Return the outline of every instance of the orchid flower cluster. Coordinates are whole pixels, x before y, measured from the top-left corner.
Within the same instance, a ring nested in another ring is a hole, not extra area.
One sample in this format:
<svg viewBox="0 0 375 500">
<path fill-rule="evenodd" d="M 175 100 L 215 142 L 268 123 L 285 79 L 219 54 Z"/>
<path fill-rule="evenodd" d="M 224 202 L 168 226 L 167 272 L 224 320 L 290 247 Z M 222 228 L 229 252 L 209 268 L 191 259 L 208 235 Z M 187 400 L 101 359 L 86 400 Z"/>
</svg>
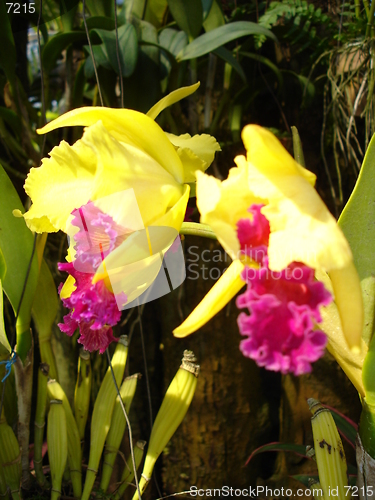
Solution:
<svg viewBox="0 0 375 500">
<path fill-rule="evenodd" d="M 44 133 L 65 126 L 82 125 L 86 127 L 82 138 L 71 146 L 64 142 L 52 150 L 39 169 L 32 169 L 24 186 L 33 204 L 24 217 L 31 230 L 39 232 L 65 231 L 71 239 L 66 263 L 59 264 L 59 269 L 68 273 L 69 277 L 59 290 L 64 305 L 70 310 L 59 328 L 70 336 L 79 328 L 79 342 L 89 351 L 98 350 L 102 353 L 115 338 L 112 329 L 121 319 L 121 310 L 131 304 L 151 287 L 162 265 L 162 259 L 176 240 L 184 220 L 191 186 L 196 182 L 197 205 L 202 222 L 210 226 L 233 262 L 187 319 L 174 331 L 175 337 L 183 337 L 199 329 L 215 315 L 246 285 L 246 289 L 237 299 L 239 331 L 244 338 L 239 345 L 242 353 L 267 369 L 298 375 L 311 371 L 311 364 L 323 355 L 328 338 L 319 325 L 322 321 L 321 311 L 334 300 L 349 349 L 359 349 L 362 329 L 362 308 L 360 287 L 351 252 L 346 239 L 314 188 L 315 176 L 296 162 L 269 131 L 254 125 L 245 126 L 242 136 L 248 156 L 238 156 L 227 180 L 221 181 L 204 173 L 220 148 L 214 137 L 206 135 L 176 137 L 163 131 L 154 120 L 163 109 L 193 92 L 198 86 L 191 86 L 174 92 L 155 105 L 147 115 L 126 109 L 82 108 L 69 112 L 38 131 Z M 332 291 L 314 277 L 318 273 L 329 273 Z M 149 238 L 154 227 L 167 229 L 156 243 Z M 110 197 L 130 190 L 134 194 L 134 203 L 123 202 L 124 196 Z M 121 287 L 117 274 L 110 271 L 121 269 Z"/>
</svg>

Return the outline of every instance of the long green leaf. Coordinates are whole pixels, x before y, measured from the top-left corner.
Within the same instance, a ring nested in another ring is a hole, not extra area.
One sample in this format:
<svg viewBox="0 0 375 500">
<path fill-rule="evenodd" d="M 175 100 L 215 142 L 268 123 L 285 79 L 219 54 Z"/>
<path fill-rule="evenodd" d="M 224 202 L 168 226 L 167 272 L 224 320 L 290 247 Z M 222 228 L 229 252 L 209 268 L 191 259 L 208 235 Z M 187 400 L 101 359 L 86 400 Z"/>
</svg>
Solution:
<svg viewBox="0 0 375 500">
<path fill-rule="evenodd" d="M 86 4 L 92 16 L 103 16 L 107 17 L 114 18 L 114 2 L 109 0 L 86 0 Z"/>
<path fill-rule="evenodd" d="M 335 422 L 338 429 L 340 433 L 355 450 L 356 437 L 358 430 L 358 426 L 352 421 L 350 419 L 334 408 L 326 405 L 323 405 L 330 410 Z"/>
<path fill-rule="evenodd" d="M 203 15 L 203 19 L 206 19 L 208 16 L 210 12 L 213 2 L 213 0 L 202 0 Z"/>
<path fill-rule="evenodd" d="M 166 14 L 167 6 L 167 0 L 148 0 L 146 6 L 145 14 L 143 19 L 158 28 L 162 25 Z"/>
<path fill-rule="evenodd" d="M 276 41 L 278 40 L 271 31 L 262 27 L 255 23 L 246 21 L 238 21 L 219 27 L 200 36 L 193 41 L 182 51 L 178 54 L 177 59 L 181 61 L 199 57 L 213 51 L 229 42 L 237 39 L 241 37 L 258 34 L 262 34 Z"/>
<path fill-rule="evenodd" d="M 33 248 L 34 239 L 32 233 L 27 227 L 23 218 L 15 218 L 12 212 L 15 208 L 23 212 L 23 206 L 13 185 L 0 164 L 0 246 L 6 266 L 6 273 L 3 282 L 3 288 L 15 312 L 19 305 Z M 38 265 L 36 256 L 35 254 L 31 264 L 29 276 L 25 290 L 24 295 L 17 322 L 18 324 L 18 331 L 23 332 L 28 331 L 31 318 L 31 309 L 37 284 L 38 274 Z"/>
<path fill-rule="evenodd" d="M 3 295 L 2 282 L 0 278 L 0 343 L 10 354 L 11 350 L 11 347 L 8 340 L 5 329 L 3 313 Z"/>
<path fill-rule="evenodd" d="M 87 40 L 86 34 L 82 31 L 71 31 L 73 32 L 57 33 L 54 37 L 50 39 L 44 47 L 42 54 L 42 59 L 43 65 L 46 71 L 50 71 L 54 66 L 58 58 L 64 49 L 65 50 L 71 43 Z"/>
<path fill-rule="evenodd" d="M 168 0 L 168 5 L 171 13 L 178 26 L 189 36 L 189 39 L 193 39 L 197 37 L 202 29 L 203 17 L 203 9 L 201 0 Z"/>
<path fill-rule="evenodd" d="M 3 70 L 8 80 L 13 84 L 15 79 L 16 57 L 16 50 L 10 22 L 10 16 L 7 12 L 8 7 L 4 0 L 0 2 L 0 47 L 2 48 L 0 51 L 0 66 Z"/>
<path fill-rule="evenodd" d="M 348 202 L 345 207 L 339 219 L 338 223 L 345 235 L 350 245 L 353 255 L 356 268 L 360 277 L 364 304 L 364 322 L 363 339 L 368 344 L 373 334 L 374 328 L 375 300 L 375 255 L 374 251 L 375 245 L 375 191 L 374 187 L 375 169 L 375 134 L 371 140 L 366 153 L 357 182 Z"/>
<path fill-rule="evenodd" d="M 133 73 L 137 63 L 138 53 L 138 40 L 136 30 L 132 24 L 125 24 L 118 29 L 118 43 L 119 47 L 121 68 L 123 77 L 128 77 Z M 119 72 L 116 45 L 116 35 L 115 31 L 108 31 L 99 29 L 95 29 L 90 32 L 97 34 L 103 42 L 101 46 L 101 50 L 112 68 L 117 73 Z"/>
<path fill-rule="evenodd" d="M 49 374 L 51 378 L 57 378 L 57 372 L 56 365 L 50 342 L 50 338 L 52 333 L 52 329 L 58 310 L 58 299 L 56 287 L 50 270 L 44 259 L 42 261 L 35 297 L 32 308 L 32 316 L 38 335 L 39 342 L 42 361 L 49 364 L 50 368 Z"/>
<path fill-rule="evenodd" d="M 247 460 L 245 465 L 249 464 L 253 457 L 261 453 L 268 452 L 277 452 L 281 451 L 286 452 L 292 452 L 300 456 L 308 458 L 306 455 L 306 446 L 302 445 L 292 444 L 277 442 L 272 442 L 267 444 L 260 447 L 253 451 Z"/>
<path fill-rule="evenodd" d="M 235 69 L 245 84 L 247 83 L 247 81 L 246 76 L 242 67 L 238 61 L 233 55 L 231 51 L 230 51 L 224 47 L 219 47 L 213 51 L 214 53 Z"/>
<path fill-rule="evenodd" d="M 225 19 L 218 0 L 213 0 L 211 7 L 208 14 L 203 23 L 203 26 L 206 32 L 211 31 L 217 27 L 225 25 Z"/>
<path fill-rule="evenodd" d="M 283 84 L 283 79 L 282 74 L 278 67 L 267 58 L 259 54 L 239 51 L 241 52 L 239 53 L 244 56 L 255 60 L 267 66 L 274 72 L 276 77 L 278 81 L 279 87 L 282 88 Z"/>
</svg>

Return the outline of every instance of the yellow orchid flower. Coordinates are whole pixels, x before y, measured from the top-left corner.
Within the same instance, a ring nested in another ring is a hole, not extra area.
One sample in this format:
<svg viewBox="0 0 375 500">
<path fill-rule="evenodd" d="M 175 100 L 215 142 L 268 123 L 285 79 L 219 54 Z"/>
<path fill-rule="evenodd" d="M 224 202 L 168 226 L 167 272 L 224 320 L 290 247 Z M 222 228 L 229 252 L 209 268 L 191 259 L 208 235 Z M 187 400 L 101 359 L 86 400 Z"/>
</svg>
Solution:
<svg viewBox="0 0 375 500">
<path fill-rule="evenodd" d="M 192 170 L 205 170 L 213 160 L 214 155 L 220 148 L 214 138 L 205 135 L 179 139 L 166 134 L 154 120 L 163 109 L 194 92 L 200 83 L 173 91 L 153 107 L 147 115 L 133 110 L 98 107 L 84 107 L 68 112 L 40 129 L 38 133 L 43 134 L 61 127 L 78 125 L 86 127 L 81 139 L 71 146 L 64 141 L 50 152 L 49 158 L 43 158 L 41 167 L 31 169 L 25 183 L 25 189 L 32 202 L 31 207 L 23 216 L 30 229 L 37 232 L 54 232 L 61 230 L 70 236 L 70 245 L 67 264 L 60 264 L 60 269 L 70 274 L 60 293 L 65 305 L 72 309 L 61 328 L 70 335 L 80 325 L 81 341 L 89 350 L 98 349 L 102 352 L 113 338 L 111 328 L 119 319 L 123 308 L 146 291 L 157 277 L 166 253 L 177 236 L 185 215 L 189 195 Z M 87 304 L 89 294 L 92 302 L 89 308 L 76 302 L 84 295 Z M 92 334 L 94 329 L 97 334 L 94 340 Z"/>
<path fill-rule="evenodd" d="M 313 324 L 322 320 L 317 306 L 327 305 L 330 300 L 321 283 L 314 283 L 313 274 L 315 270 L 327 271 L 330 276 L 337 306 L 346 340 L 350 348 L 360 350 L 363 318 L 363 310 L 359 279 L 355 269 L 349 245 L 339 227 L 314 188 L 315 176 L 295 161 L 272 133 L 256 125 L 247 125 L 242 132 L 242 138 L 248 155 L 235 157 L 236 167 L 231 169 L 227 179 L 222 182 L 201 172 L 197 172 L 197 205 L 201 215 L 201 222 L 210 225 L 225 250 L 234 261 L 193 312 L 173 333 L 178 337 L 183 337 L 195 331 L 208 321 L 245 285 L 245 281 L 253 283 L 253 288 L 237 299 L 239 307 L 248 307 L 252 313 L 250 317 L 241 312 L 239 320 L 241 333 L 255 330 L 255 309 L 261 305 L 254 302 L 269 286 L 278 287 L 283 283 L 285 294 L 292 294 L 292 283 L 298 284 L 295 275 L 300 274 L 298 297 L 291 298 L 284 311 L 303 307 L 298 298 L 307 293 L 310 301 L 316 293 L 316 302 L 310 302 L 310 316 L 303 317 L 303 321 Z M 311 369 L 307 364 L 287 368 L 288 360 L 280 353 L 270 361 L 265 362 L 267 346 L 258 346 L 256 354 L 252 344 L 252 357 L 272 369 L 302 373 Z M 267 303 L 268 319 L 263 317 L 263 327 L 271 321 L 273 306 Z M 316 336 L 314 341 L 322 353 L 323 338 Z M 288 317 L 288 321 L 302 321 L 296 314 Z M 318 331 L 309 329 L 310 337 Z M 258 319 L 264 313 L 257 309 Z M 281 300 L 280 289 L 275 295 Z M 282 328 L 275 324 L 274 329 Z"/>
</svg>

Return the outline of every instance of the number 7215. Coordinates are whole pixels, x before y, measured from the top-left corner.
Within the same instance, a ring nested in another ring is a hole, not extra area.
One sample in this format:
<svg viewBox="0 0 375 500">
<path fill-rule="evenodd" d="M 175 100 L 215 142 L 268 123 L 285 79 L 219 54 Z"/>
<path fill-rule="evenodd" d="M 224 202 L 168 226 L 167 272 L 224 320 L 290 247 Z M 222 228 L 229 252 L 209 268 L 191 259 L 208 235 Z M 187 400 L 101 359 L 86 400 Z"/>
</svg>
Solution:
<svg viewBox="0 0 375 500">
<path fill-rule="evenodd" d="M 11 12 L 15 14 L 20 13 L 35 13 L 35 3 L 23 2 L 25 3 L 8 3 L 7 1 L 6 5 L 9 6 L 7 12 L 7 13 L 11 13 Z"/>
</svg>

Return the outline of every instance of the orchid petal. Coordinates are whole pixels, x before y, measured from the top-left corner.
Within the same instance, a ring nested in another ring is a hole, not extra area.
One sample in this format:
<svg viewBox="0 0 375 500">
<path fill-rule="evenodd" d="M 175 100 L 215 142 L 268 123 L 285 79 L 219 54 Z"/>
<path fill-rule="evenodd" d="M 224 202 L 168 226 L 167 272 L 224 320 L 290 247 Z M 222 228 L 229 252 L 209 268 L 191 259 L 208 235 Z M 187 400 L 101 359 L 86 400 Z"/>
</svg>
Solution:
<svg viewBox="0 0 375 500">
<path fill-rule="evenodd" d="M 236 224 L 239 219 L 249 217 L 248 208 L 255 203 L 263 203 L 263 199 L 255 196 L 246 188 L 248 179 L 248 166 L 246 162 L 237 168 L 232 168 L 229 172 L 228 179 L 221 182 L 215 178 L 199 172 L 196 173 L 197 177 L 197 205 L 201 215 L 201 222 L 207 224 L 213 229 L 225 251 L 234 259 L 239 258 L 240 247 L 237 235 L 237 229 Z"/>
<path fill-rule="evenodd" d="M 182 183 L 184 177 L 182 164 L 174 148 L 159 125 L 150 118 L 142 113 L 133 110 L 125 109 L 116 109 L 101 107 L 82 107 L 71 111 L 65 114 L 36 131 L 40 134 L 44 134 L 61 127 L 70 126 L 91 126 L 101 120 L 105 128 L 113 137 L 119 141 L 133 146 L 149 155 L 174 177 L 175 180 Z"/>
<path fill-rule="evenodd" d="M 247 161 L 249 165 L 249 188 L 255 195 L 267 198 L 268 202 L 262 211 L 269 221 L 271 228 L 271 233 L 269 245 L 269 265 L 272 270 L 280 271 L 294 261 L 302 262 L 311 267 L 328 270 L 344 268 L 352 261 L 352 255 L 348 244 L 341 230 L 310 182 L 315 176 L 299 165 L 295 161 L 270 132 L 255 125 L 249 125 L 243 129 L 242 137 L 247 150 Z M 243 156 L 235 159 L 237 165 L 242 165 L 245 160 Z"/>
<path fill-rule="evenodd" d="M 228 268 L 210 290 L 199 304 L 182 324 L 173 331 L 174 335 L 180 338 L 185 337 L 199 329 L 221 310 L 241 289 L 246 284 L 241 278 L 241 273 L 245 266 L 238 260 L 234 260 Z"/>
<path fill-rule="evenodd" d="M 198 82 L 190 86 L 183 87 L 171 92 L 166 96 L 160 100 L 147 112 L 147 116 L 155 120 L 158 115 L 165 109 L 170 106 L 194 93 L 200 86 L 200 82 Z"/>
<path fill-rule="evenodd" d="M 174 145 L 183 165 L 185 175 L 184 182 L 187 183 L 195 182 L 196 178 L 195 173 L 198 170 L 204 172 L 211 164 L 217 151 L 221 151 L 221 149 L 215 138 L 207 134 L 196 135 L 192 137 L 188 134 L 177 136 L 173 134 L 167 134 L 167 136 L 173 145 Z"/>
<path fill-rule="evenodd" d="M 33 205 L 24 216 L 30 228 L 39 232 L 45 229 L 47 223 L 56 230 L 68 231 L 71 212 L 91 200 L 95 200 L 117 192 L 133 188 L 145 226 L 159 218 L 180 199 L 183 187 L 148 154 L 128 144 L 121 143 L 108 133 L 100 121 L 86 129 L 81 139 L 71 146 L 64 142 L 52 150 L 50 158 L 44 159 L 41 167 L 31 170 L 25 184 L 26 191 L 33 201 Z M 48 213 L 48 220 L 44 215 Z"/>
<path fill-rule="evenodd" d="M 160 270 L 165 252 L 170 248 L 177 236 L 183 220 L 189 198 L 189 186 L 185 186 L 184 193 L 173 207 L 164 215 L 157 220 L 150 226 L 132 233 L 114 250 L 106 257 L 93 278 L 93 283 L 103 279 L 109 281 L 116 296 L 122 293 L 126 294 L 129 303 L 135 300 L 151 286 Z"/>
<path fill-rule="evenodd" d="M 66 224 L 73 209 L 86 203 L 92 194 L 92 184 L 97 171 L 97 163 L 94 151 L 84 140 L 79 140 L 72 147 L 63 140 L 58 147 L 53 148 L 50 154 L 50 158 L 44 158 L 40 167 L 31 169 L 25 183 L 25 190 L 33 202 L 31 208 L 23 215 L 30 230 L 38 232 L 53 232 L 66 229 Z"/>
<path fill-rule="evenodd" d="M 69 298 L 71 296 L 72 292 L 76 290 L 76 281 L 74 277 L 70 275 L 69 275 L 65 282 L 64 283 L 60 291 L 60 298 L 63 299 Z"/>
<path fill-rule="evenodd" d="M 345 268 L 336 270 L 331 270 L 329 274 L 331 280 L 335 298 L 335 302 L 340 316 L 343 331 L 348 345 L 352 352 L 357 352 L 361 350 L 361 343 L 364 319 L 364 315 L 362 293 L 358 274 L 353 262 L 350 262 Z"/>
<path fill-rule="evenodd" d="M 327 348 L 337 361 L 362 397 L 365 397 L 365 391 L 362 379 L 362 366 L 368 350 L 367 346 L 363 340 L 360 340 L 360 347 L 357 351 L 353 351 L 348 345 L 347 337 L 344 333 L 342 325 L 343 323 L 336 303 L 334 301 L 326 307 L 321 309 L 321 314 L 323 321 L 319 326 L 326 334 L 329 340 Z M 334 292 L 331 280 L 325 272 L 317 270 L 315 274 L 317 279 L 322 282 L 330 292 Z M 348 308 L 348 314 L 350 314 L 351 308 Z"/>
</svg>

